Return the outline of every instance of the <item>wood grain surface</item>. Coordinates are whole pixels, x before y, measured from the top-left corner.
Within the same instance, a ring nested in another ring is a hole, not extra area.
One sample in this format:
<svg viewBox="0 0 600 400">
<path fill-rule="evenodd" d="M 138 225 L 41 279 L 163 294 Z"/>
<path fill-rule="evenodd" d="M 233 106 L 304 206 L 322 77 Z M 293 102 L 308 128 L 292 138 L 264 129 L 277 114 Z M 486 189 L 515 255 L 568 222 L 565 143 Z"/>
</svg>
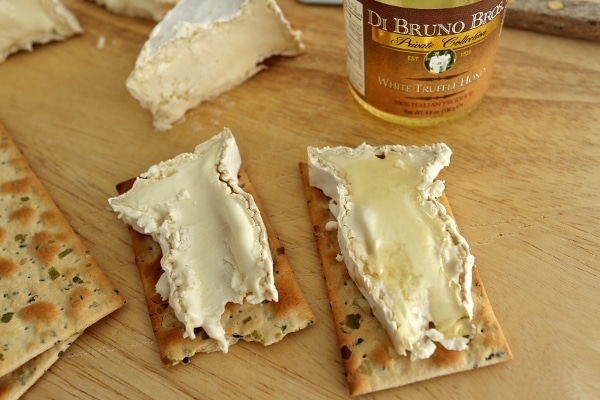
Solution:
<svg viewBox="0 0 600 400">
<path fill-rule="evenodd" d="M 189 112 L 185 121 L 166 134 L 152 131 L 151 116 L 127 93 L 124 83 L 142 46 L 153 26 L 152 22 L 112 15 L 89 1 L 65 0 L 85 28 L 85 33 L 62 43 L 54 43 L 11 56 L 0 67 L 0 117 L 48 190 L 88 248 L 128 301 L 125 307 L 91 327 L 23 398 L 28 399 L 341 399 L 349 397 L 297 164 L 306 159 L 306 146 L 334 145 L 428 144 L 444 140 L 454 151 L 451 166 L 442 172 L 448 198 L 463 234 L 469 241 L 488 295 L 513 351 L 514 361 L 368 395 L 364 399 L 591 399 L 599 393 L 600 349 L 600 303 L 600 82 L 599 43 L 509 29 L 503 31 L 491 88 L 479 109 L 454 123 L 427 128 L 409 128 L 384 122 L 366 113 L 351 97 L 346 81 L 343 21 L 341 8 L 303 5 L 293 0 L 280 0 L 281 7 L 295 28 L 302 30 L 307 49 L 300 57 L 269 59 L 269 68 L 240 86 Z M 126 228 L 107 207 L 107 198 L 116 194 L 115 184 L 143 172 L 152 164 L 190 150 L 222 129 L 227 125 L 237 138 L 244 163 L 317 319 L 315 325 L 267 348 L 255 343 L 239 343 L 228 352 L 194 356 L 189 364 L 166 369 L 161 366 Z M 102 37 L 106 46 L 96 46 Z"/>
<path fill-rule="evenodd" d="M 510 27 L 530 30 L 549 34 L 595 41 L 600 41 L 600 0 L 509 0 L 504 25 Z"/>
</svg>

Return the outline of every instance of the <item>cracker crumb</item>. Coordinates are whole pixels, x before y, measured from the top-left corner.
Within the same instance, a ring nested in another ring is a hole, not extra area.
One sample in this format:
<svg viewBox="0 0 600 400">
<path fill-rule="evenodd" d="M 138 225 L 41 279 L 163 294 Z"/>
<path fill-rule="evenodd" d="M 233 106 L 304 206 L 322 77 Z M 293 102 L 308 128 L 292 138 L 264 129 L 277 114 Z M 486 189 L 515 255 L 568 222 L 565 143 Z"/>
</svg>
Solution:
<svg viewBox="0 0 600 400">
<path fill-rule="evenodd" d="M 552 10 L 560 10 L 564 8 L 564 4 L 561 1 L 557 0 L 552 0 L 547 2 L 547 7 Z"/>
</svg>

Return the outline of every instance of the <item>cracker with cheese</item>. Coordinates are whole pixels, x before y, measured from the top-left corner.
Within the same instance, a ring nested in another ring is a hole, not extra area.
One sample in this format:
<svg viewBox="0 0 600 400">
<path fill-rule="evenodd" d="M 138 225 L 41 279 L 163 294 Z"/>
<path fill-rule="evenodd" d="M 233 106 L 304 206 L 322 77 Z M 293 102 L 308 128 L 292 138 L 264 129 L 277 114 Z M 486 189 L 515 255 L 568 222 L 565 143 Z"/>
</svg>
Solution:
<svg viewBox="0 0 600 400">
<path fill-rule="evenodd" d="M 317 245 L 325 278 L 341 354 L 351 394 L 358 395 L 400 386 L 434 377 L 491 365 L 511 359 L 511 352 L 490 304 L 467 244 L 458 231 L 443 191 L 443 183 L 435 180 L 439 170 L 449 163 L 450 150 L 444 145 L 425 147 L 387 146 L 376 148 L 363 144 L 356 149 L 342 148 L 309 149 L 309 164 L 301 163 L 300 167 Z"/>
<path fill-rule="evenodd" d="M 152 326 L 157 340 L 162 364 L 168 366 L 187 362 L 195 353 L 225 351 L 241 339 L 269 345 L 282 340 L 287 334 L 306 328 L 314 323 L 314 316 L 298 286 L 284 249 L 268 221 L 254 189 L 241 165 L 241 159 L 231 132 L 226 130 L 197 147 L 195 153 L 185 153 L 151 168 L 135 180 L 128 181 L 116 186 L 121 196 L 109 200 L 119 217 L 129 224 L 136 264 L 139 270 Z"/>
<path fill-rule="evenodd" d="M 4 127 L 0 123 L 0 379 L 3 390 L 16 379 L 26 388 L 40 376 L 36 373 L 30 374 L 26 370 L 45 369 L 54 361 L 60 348 L 73 340 L 85 329 L 123 305 L 125 299 L 118 294 L 111 282 L 85 247 L 38 179 Z M 38 358 L 44 351 L 48 354 Z"/>
</svg>

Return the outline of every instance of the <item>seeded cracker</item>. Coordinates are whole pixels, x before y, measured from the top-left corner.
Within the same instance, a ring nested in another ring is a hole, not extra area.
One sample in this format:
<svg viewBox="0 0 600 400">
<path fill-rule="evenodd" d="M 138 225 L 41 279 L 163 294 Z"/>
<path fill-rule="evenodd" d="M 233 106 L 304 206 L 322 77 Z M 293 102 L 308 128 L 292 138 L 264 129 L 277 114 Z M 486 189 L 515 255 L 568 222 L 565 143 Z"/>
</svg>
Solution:
<svg viewBox="0 0 600 400">
<path fill-rule="evenodd" d="M 329 198 L 320 190 L 309 185 L 308 164 L 300 162 L 300 167 L 315 238 L 321 260 L 341 355 L 343 361 L 350 392 L 353 396 L 401 386 L 435 377 L 482 367 L 510 360 L 512 355 L 487 297 L 476 266 L 473 270 L 472 294 L 474 303 L 474 322 L 478 330 L 466 351 L 449 351 L 438 345 L 433 355 L 428 359 L 421 359 L 411 362 L 409 356 L 400 356 L 395 353 L 385 330 L 371 312 L 370 306 L 349 276 L 344 262 L 336 260 L 339 253 L 336 229 L 327 229 L 326 224 L 335 219 L 329 210 Z M 440 200 L 451 216 L 451 210 L 443 195 Z"/>
<path fill-rule="evenodd" d="M 9 398 L 25 391 L 54 361 L 63 347 L 71 342 L 88 327 L 124 304 L 124 300 L 116 291 L 47 193 L 4 127 L 0 123 L 0 395 Z"/>
<path fill-rule="evenodd" d="M 225 331 L 225 336 L 230 346 L 240 340 L 260 342 L 264 345 L 270 345 L 280 341 L 288 334 L 305 328 L 313 324 L 315 318 L 300 290 L 284 250 L 267 218 L 257 195 L 244 170 L 240 168 L 238 179 L 241 187 L 253 197 L 261 213 L 266 229 L 274 263 L 275 285 L 279 294 L 279 302 L 265 302 L 261 304 L 253 305 L 245 302 L 241 304 L 228 303 L 221 318 Z M 150 236 L 141 234 L 130 227 L 133 251 L 143 284 L 145 297 L 151 322 L 159 349 L 161 362 L 165 367 L 188 362 L 190 358 L 197 353 L 206 353 L 220 351 L 216 341 L 205 334 L 201 328 L 197 329 L 195 339 L 183 338 L 184 326 L 176 317 L 167 300 L 163 301 L 155 289 L 156 283 L 163 272 L 160 262 L 162 255 L 160 247 Z M 134 180 L 130 180 L 117 185 L 117 191 L 121 194 L 129 190 Z"/>
<path fill-rule="evenodd" d="M 59 343 L 53 347 L 30 360 L 10 373 L 0 377 L 0 399 L 16 399 L 23 395 L 50 367 L 55 361 L 59 359 L 72 343 L 80 335 L 74 335 L 71 339 Z"/>
</svg>

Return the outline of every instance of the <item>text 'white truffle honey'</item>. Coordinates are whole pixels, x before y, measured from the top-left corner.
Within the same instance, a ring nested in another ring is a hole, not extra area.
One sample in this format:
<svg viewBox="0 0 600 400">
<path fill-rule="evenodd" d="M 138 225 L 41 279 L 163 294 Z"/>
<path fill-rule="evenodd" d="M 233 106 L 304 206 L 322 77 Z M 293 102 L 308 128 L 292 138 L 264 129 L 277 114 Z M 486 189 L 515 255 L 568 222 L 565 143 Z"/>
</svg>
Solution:
<svg viewBox="0 0 600 400">
<path fill-rule="evenodd" d="M 351 91 L 356 100 L 368 111 L 385 120 L 405 125 L 420 126 L 432 125 L 463 116 L 473 110 L 481 101 L 489 85 L 502 27 L 506 6 L 506 0 L 344 0 L 347 49 L 347 68 Z"/>
</svg>

